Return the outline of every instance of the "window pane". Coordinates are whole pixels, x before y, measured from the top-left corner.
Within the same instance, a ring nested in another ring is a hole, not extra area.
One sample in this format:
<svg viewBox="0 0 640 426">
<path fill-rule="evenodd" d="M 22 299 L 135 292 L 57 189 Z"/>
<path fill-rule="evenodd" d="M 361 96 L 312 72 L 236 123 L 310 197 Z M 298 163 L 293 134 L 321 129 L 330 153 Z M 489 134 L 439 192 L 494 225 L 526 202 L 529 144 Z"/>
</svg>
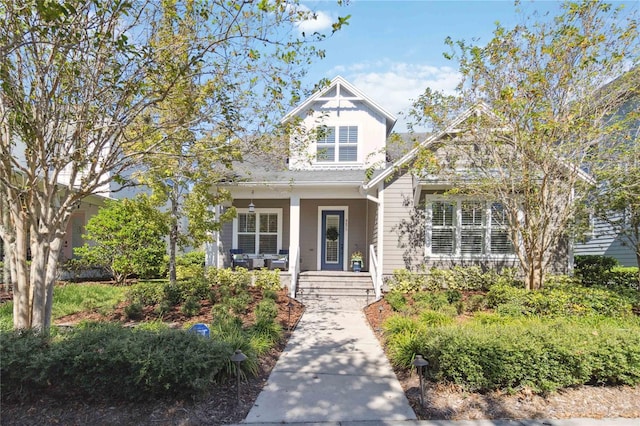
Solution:
<svg viewBox="0 0 640 426">
<path fill-rule="evenodd" d="M 433 254 L 452 254 L 454 249 L 454 229 L 432 229 L 432 237 L 431 248 Z"/>
<path fill-rule="evenodd" d="M 261 234 L 259 237 L 260 242 L 259 247 L 260 245 L 260 254 L 277 254 L 277 235 Z"/>
<path fill-rule="evenodd" d="M 339 126 L 339 144 L 357 144 L 358 140 L 358 126 Z"/>
<path fill-rule="evenodd" d="M 317 161 L 320 162 L 331 162 L 335 161 L 335 146 L 322 145 L 318 144 Z"/>
<path fill-rule="evenodd" d="M 238 248 L 242 249 L 244 253 L 252 254 L 256 254 L 255 245 L 255 234 L 242 234 L 238 236 Z"/>
<path fill-rule="evenodd" d="M 491 214 L 492 226 L 508 226 L 506 211 L 501 203 L 493 203 L 491 207 Z"/>
<path fill-rule="evenodd" d="M 437 201 L 432 204 L 432 226 L 453 226 L 454 210 L 454 205 L 450 203 Z"/>
<path fill-rule="evenodd" d="M 357 161 L 357 146 L 341 146 L 339 149 L 339 161 L 343 162 L 356 161 Z"/>
<path fill-rule="evenodd" d="M 262 233 L 266 232 L 267 233 L 278 233 L 278 218 L 277 214 L 273 213 L 274 214 L 260 214 L 260 232 Z"/>
<path fill-rule="evenodd" d="M 470 254 L 482 254 L 484 245 L 483 230 L 481 229 L 461 229 L 461 253 Z"/>
<path fill-rule="evenodd" d="M 491 233 L 491 252 L 495 254 L 508 254 L 513 253 L 513 247 L 508 237 L 508 231 L 505 229 L 500 229 L 492 228 Z"/>
<path fill-rule="evenodd" d="M 323 127 L 318 129 L 318 133 L 319 133 L 317 142 L 319 143 L 317 144 L 335 144 L 335 127 Z"/>
<path fill-rule="evenodd" d="M 238 216 L 238 232 L 255 232 L 256 228 L 255 224 L 256 218 L 256 214 L 239 213 Z"/>
<path fill-rule="evenodd" d="M 462 226 L 483 226 L 483 215 L 484 209 L 481 203 L 475 202 L 462 202 Z"/>
</svg>

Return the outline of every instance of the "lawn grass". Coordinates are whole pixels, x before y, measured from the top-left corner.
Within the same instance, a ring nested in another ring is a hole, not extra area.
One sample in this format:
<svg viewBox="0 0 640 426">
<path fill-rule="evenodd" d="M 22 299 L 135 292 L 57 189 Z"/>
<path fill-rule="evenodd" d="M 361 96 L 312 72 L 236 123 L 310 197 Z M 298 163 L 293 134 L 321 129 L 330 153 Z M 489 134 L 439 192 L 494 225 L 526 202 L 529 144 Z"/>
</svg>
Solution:
<svg viewBox="0 0 640 426">
<path fill-rule="evenodd" d="M 111 284 L 85 283 L 70 283 L 72 284 L 56 285 L 54 289 L 52 316 L 54 320 L 74 313 L 90 310 L 96 310 L 104 313 L 108 312 L 116 306 L 120 301 L 124 300 L 128 287 L 109 285 Z M 13 326 L 12 314 L 13 310 L 13 302 L 6 302 L 0 306 L 0 330 L 11 330 Z"/>
</svg>

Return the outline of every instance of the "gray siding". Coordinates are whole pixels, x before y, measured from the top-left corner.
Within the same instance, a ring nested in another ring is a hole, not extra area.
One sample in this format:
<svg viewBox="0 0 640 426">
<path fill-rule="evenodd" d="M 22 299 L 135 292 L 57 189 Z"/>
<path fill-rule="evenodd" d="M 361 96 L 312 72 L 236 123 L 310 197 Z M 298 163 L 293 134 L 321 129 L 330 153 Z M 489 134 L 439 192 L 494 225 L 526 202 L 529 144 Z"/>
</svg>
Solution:
<svg viewBox="0 0 640 426">
<path fill-rule="evenodd" d="M 370 219 L 368 217 L 369 213 L 366 200 L 342 199 L 327 199 L 317 200 L 301 199 L 301 205 L 300 244 L 301 260 L 300 267 L 302 271 L 313 271 L 318 269 L 318 210 L 319 206 L 329 207 L 334 206 L 348 206 L 348 227 L 349 231 L 348 242 L 348 247 L 346 247 L 346 252 L 348 256 L 354 251 L 361 251 L 365 256 L 365 269 L 367 260 L 367 252 L 370 234 L 367 225 Z"/>
<path fill-rule="evenodd" d="M 575 244 L 574 251 L 574 255 L 594 255 L 607 256 L 616 258 L 621 265 L 626 266 L 638 266 L 635 254 L 632 248 L 627 244 L 625 240 L 614 233 L 610 226 L 603 222 L 599 221 L 594 224 L 593 236 L 583 243 L 579 243 Z"/>
<path fill-rule="evenodd" d="M 411 175 L 407 172 L 386 185 L 384 192 L 384 225 L 383 274 L 387 275 L 392 273 L 395 269 L 401 269 L 405 268 L 414 270 L 424 263 L 424 223 L 421 212 L 414 208 L 413 197 L 413 184 Z"/>
</svg>

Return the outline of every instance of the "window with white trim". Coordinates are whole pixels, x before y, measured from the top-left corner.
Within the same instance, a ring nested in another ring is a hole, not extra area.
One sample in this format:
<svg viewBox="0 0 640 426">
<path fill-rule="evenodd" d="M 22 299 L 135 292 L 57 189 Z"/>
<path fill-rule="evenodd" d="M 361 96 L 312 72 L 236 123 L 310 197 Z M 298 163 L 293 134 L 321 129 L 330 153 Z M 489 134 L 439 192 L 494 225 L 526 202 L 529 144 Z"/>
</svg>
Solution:
<svg viewBox="0 0 640 426">
<path fill-rule="evenodd" d="M 244 253 L 251 254 L 277 254 L 281 246 L 282 234 L 282 209 L 256 209 L 255 213 L 239 210 L 237 216 L 233 223 L 234 231 L 234 239 L 233 244 L 234 248 L 242 249 Z"/>
<path fill-rule="evenodd" d="M 326 126 L 319 131 L 319 136 L 317 140 L 317 150 L 316 161 L 319 163 L 345 162 L 356 162 L 358 151 L 358 126 Z"/>
<path fill-rule="evenodd" d="M 491 203 L 462 199 L 447 200 L 437 199 L 427 200 L 425 206 L 427 219 L 426 228 L 426 250 L 428 255 L 468 256 L 487 255 L 509 255 L 514 253 L 513 246 L 509 239 L 507 214 L 500 203 Z"/>
</svg>

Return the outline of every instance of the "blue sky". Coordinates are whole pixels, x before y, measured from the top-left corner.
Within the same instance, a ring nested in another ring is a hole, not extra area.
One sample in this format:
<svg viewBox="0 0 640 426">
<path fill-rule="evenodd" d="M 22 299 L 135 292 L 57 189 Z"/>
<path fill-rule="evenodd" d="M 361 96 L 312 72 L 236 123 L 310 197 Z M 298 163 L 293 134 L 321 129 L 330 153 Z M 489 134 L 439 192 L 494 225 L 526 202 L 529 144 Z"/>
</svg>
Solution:
<svg viewBox="0 0 640 426">
<path fill-rule="evenodd" d="M 318 19 L 306 24 L 306 31 L 326 31 L 338 16 L 352 15 L 347 26 L 320 44 L 326 52 L 326 58 L 317 62 L 313 65 L 305 82 L 309 87 L 322 78 L 332 78 L 340 74 L 399 119 L 394 130 L 400 132 L 407 131 L 405 122 L 398 112 L 407 110 L 412 100 L 417 98 L 427 87 L 447 91 L 452 91 L 457 82 L 456 64 L 443 58 L 443 54 L 447 49 L 443 42 L 447 36 L 483 44 L 490 40 L 496 21 L 507 27 L 511 27 L 521 22 L 521 15 L 517 14 L 513 1 L 395 1 L 351 0 L 350 5 L 339 7 L 335 1 L 303 1 L 303 5 L 317 13 Z M 526 15 L 533 11 L 557 13 L 560 9 L 558 1 L 534 1 L 523 0 L 521 6 Z M 628 0 L 632 5 L 635 0 Z"/>
</svg>

